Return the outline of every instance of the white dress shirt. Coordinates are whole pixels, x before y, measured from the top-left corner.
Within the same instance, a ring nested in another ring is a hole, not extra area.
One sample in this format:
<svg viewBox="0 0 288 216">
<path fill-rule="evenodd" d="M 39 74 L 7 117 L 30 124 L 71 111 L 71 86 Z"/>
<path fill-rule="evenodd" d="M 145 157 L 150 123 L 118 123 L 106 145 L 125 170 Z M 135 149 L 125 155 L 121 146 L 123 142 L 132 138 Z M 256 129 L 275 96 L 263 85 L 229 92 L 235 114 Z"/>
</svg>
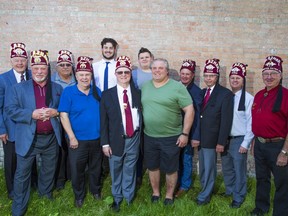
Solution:
<svg viewBox="0 0 288 216">
<path fill-rule="evenodd" d="M 21 74 L 17 72 L 13 69 L 14 74 L 18 84 L 19 83 L 21 82 Z M 24 77 L 24 80 L 26 80 L 26 72 L 23 73 Z"/>
</svg>

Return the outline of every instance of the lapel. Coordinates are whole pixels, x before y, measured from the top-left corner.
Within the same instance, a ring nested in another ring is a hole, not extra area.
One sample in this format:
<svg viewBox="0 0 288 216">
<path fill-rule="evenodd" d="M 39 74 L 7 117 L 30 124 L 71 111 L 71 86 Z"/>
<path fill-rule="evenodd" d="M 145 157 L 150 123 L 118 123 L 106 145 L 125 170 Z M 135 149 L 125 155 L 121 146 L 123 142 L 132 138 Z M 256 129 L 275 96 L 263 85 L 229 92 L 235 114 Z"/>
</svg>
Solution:
<svg viewBox="0 0 288 216">
<path fill-rule="evenodd" d="M 218 93 L 219 89 L 219 84 L 217 83 L 214 88 L 206 105 L 202 111 L 203 113 L 206 110 L 209 105 L 211 106 L 215 106 L 216 101 L 216 97 Z M 203 98 L 202 102 L 203 104 L 204 97 L 207 90 L 207 87 L 204 92 L 203 90 L 204 93 L 202 98 Z"/>
<path fill-rule="evenodd" d="M 23 83 L 23 84 L 25 91 L 26 92 L 22 92 L 24 93 L 22 94 L 29 95 L 30 106 L 34 109 L 36 109 L 35 93 L 34 92 L 33 80 L 31 79 L 27 81 Z"/>
<path fill-rule="evenodd" d="M 17 82 L 13 69 L 12 69 L 8 72 L 8 76 L 7 76 L 9 81 L 12 85 L 17 83 Z"/>
<path fill-rule="evenodd" d="M 122 116 L 121 109 L 120 110 L 120 105 L 118 97 L 117 86 L 116 86 L 111 89 L 112 104 L 113 102 L 115 106 L 114 106 L 119 114 L 121 115 L 119 116 Z M 122 120 L 122 117 L 121 118 Z"/>
</svg>

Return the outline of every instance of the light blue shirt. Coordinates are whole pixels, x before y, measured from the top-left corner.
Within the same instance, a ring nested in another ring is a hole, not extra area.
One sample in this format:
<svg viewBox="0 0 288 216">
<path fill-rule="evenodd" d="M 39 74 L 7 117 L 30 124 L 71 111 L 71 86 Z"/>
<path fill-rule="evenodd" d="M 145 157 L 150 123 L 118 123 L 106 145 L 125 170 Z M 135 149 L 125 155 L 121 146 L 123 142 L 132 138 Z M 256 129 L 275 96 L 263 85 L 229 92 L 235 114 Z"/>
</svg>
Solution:
<svg viewBox="0 0 288 216">
<path fill-rule="evenodd" d="M 251 126 L 252 126 L 252 118 L 251 111 L 253 102 L 253 98 L 254 99 L 252 95 L 246 92 L 245 93 L 245 111 L 238 111 L 238 108 L 242 92 L 242 90 L 241 90 L 237 92 L 236 93 L 234 97 L 234 104 L 233 117 L 232 128 L 230 134 L 230 136 L 244 136 L 244 139 L 241 145 L 243 147 L 247 149 L 248 149 L 252 140 L 254 136 Z"/>
<path fill-rule="evenodd" d="M 58 73 L 59 72 L 55 72 L 51 77 L 51 81 L 52 81 L 62 86 L 63 90 L 64 89 L 69 86 L 72 86 L 76 84 L 76 82 L 75 78 L 73 74 L 71 76 L 70 82 L 68 83 L 62 80 Z"/>
</svg>

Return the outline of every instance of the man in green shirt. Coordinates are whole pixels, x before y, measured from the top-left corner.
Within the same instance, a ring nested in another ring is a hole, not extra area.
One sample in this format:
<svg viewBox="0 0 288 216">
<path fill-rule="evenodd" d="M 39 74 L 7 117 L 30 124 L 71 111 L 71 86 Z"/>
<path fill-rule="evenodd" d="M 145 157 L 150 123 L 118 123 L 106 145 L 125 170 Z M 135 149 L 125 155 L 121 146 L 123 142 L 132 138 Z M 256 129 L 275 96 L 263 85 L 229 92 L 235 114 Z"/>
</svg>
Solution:
<svg viewBox="0 0 288 216">
<path fill-rule="evenodd" d="M 174 201 L 173 196 L 178 176 L 179 158 L 180 148 L 184 147 L 188 144 L 189 133 L 194 117 L 194 110 L 191 97 L 185 87 L 180 83 L 173 80 L 169 79 L 169 65 L 167 60 L 163 59 L 155 59 L 151 65 L 153 79 L 142 86 L 142 98 L 141 100 L 143 108 L 144 124 L 144 159 L 149 172 L 149 176 L 153 192 L 151 199 L 152 203 L 159 201 L 160 197 L 160 170 L 166 173 L 166 194 L 164 202 L 164 205 L 171 205 Z M 181 115 L 182 111 L 184 114 L 184 119 Z"/>
</svg>

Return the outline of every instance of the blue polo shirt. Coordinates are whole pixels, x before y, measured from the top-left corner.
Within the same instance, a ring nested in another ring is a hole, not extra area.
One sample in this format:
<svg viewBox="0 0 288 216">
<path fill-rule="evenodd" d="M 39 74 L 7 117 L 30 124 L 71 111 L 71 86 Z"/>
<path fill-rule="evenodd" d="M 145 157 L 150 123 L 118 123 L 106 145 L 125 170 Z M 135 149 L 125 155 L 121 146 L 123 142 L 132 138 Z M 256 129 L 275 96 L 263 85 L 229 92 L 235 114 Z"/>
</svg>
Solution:
<svg viewBox="0 0 288 216">
<path fill-rule="evenodd" d="M 86 95 L 80 91 L 76 85 L 70 86 L 64 89 L 60 99 L 60 103 L 58 109 L 59 112 L 64 112 L 68 113 L 71 126 L 77 140 L 92 140 L 100 138 L 100 102 L 95 99 L 92 92 L 92 87 L 91 87 L 88 95 Z M 101 91 L 97 87 L 98 94 L 101 95 Z"/>
</svg>

